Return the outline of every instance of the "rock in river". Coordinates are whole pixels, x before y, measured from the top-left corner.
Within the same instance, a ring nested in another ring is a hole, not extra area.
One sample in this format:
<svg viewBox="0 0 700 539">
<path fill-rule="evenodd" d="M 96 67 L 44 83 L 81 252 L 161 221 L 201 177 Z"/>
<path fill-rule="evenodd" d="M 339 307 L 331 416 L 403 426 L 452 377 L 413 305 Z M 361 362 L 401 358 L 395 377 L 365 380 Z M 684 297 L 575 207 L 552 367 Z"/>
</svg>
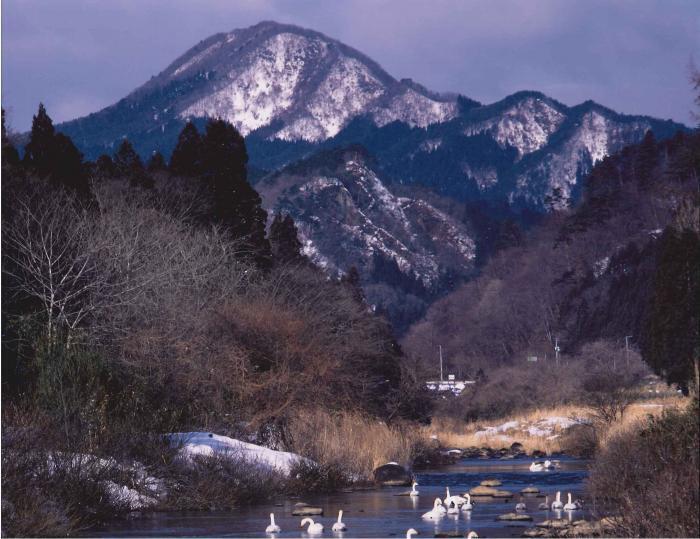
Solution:
<svg viewBox="0 0 700 539">
<path fill-rule="evenodd" d="M 488 487 L 497 487 L 502 485 L 501 481 L 497 479 L 486 479 L 482 481 L 481 481 L 480 485 Z"/>
<path fill-rule="evenodd" d="M 522 494 L 537 494 L 540 492 L 538 488 L 533 486 L 529 486 L 524 488 L 519 492 Z"/>
<path fill-rule="evenodd" d="M 502 521 L 531 521 L 534 519 L 530 516 L 525 514 L 517 513 L 508 513 L 497 516 L 497 520 Z"/>
<path fill-rule="evenodd" d="M 311 506 L 305 503 L 296 503 L 291 515 L 296 516 L 310 516 L 323 515 L 323 508 Z"/>
<path fill-rule="evenodd" d="M 411 485 L 412 481 L 412 475 L 407 469 L 397 463 L 391 462 L 375 469 L 373 473 L 375 482 L 383 486 L 404 486 Z"/>
</svg>

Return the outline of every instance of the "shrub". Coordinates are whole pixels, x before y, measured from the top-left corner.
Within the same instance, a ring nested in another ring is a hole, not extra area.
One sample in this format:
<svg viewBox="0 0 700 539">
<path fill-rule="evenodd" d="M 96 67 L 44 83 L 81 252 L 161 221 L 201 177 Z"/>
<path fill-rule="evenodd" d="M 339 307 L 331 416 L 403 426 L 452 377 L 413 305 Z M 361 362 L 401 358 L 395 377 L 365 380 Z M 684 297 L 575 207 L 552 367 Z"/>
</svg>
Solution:
<svg viewBox="0 0 700 539">
<path fill-rule="evenodd" d="M 668 411 L 658 418 L 650 418 L 644 423 L 614 437 L 601 450 L 592 468 L 588 481 L 588 488 L 597 507 L 609 509 L 618 515 L 615 533 L 622 536 L 640 537 L 698 537 L 700 533 L 698 518 L 699 490 L 699 467 L 698 448 L 700 443 L 699 434 L 697 401 L 687 411 Z"/>
</svg>

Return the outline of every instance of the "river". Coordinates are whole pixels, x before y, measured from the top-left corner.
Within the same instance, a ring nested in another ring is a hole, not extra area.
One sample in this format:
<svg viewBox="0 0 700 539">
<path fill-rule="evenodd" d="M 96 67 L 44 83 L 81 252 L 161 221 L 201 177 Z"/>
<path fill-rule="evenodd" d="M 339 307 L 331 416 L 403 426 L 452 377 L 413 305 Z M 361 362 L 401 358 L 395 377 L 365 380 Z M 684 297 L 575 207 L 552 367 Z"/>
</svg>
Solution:
<svg viewBox="0 0 700 539">
<path fill-rule="evenodd" d="M 343 538 L 358 537 L 405 537 L 407 528 L 416 528 L 419 537 L 432 537 L 437 533 L 465 533 L 474 530 L 482 537 L 520 537 L 524 529 L 533 523 L 509 523 L 496 521 L 498 515 L 514 511 L 515 504 L 521 501 L 527 504 L 527 514 L 533 517 L 535 523 L 549 518 L 562 517 L 577 520 L 588 516 L 587 511 L 563 512 L 544 511 L 536 509 L 545 498 L 519 495 L 519 491 L 526 486 L 535 486 L 544 494 L 552 495 L 559 489 L 562 493 L 562 499 L 566 504 L 566 493 L 571 492 L 574 498 L 583 498 L 583 481 L 587 474 L 587 461 L 563 457 L 559 469 L 543 472 L 530 472 L 528 468 L 533 459 L 493 460 L 464 459 L 453 465 L 416 472 L 420 497 L 397 496 L 408 489 L 400 487 L 337 493 L 329 495 L 304 497 L 303 501 L 323 508 L 326 514 L 316 520 L 325 526 L 323 536 Z M 169 536 L 266 537 L 264 531 L 269 522 L 269 513 L 274 511 L 277 523 L 283 531 L 274 537 L 312 537 L 299 528 L 301 518 L 290 515 L 297 498 L 273 504 L 250 506 L 227 512 L 187 512 L 153 513 L 113 523 L 103 528 L 90 531 L 89 535 L 107 537 L 150 536 Z M 435 523 L 421 519 L 421 515 L 432 508 L 435 497 L 445 498 L 445 487 L 449 485 L 451 494 L 462 494 L 488 477 L 499 479 L 503 485 L 497 488 L 512 491 L 516 496 L 510 500 L 475 498 L 476 503 L 472 512 L 462 512 L 458 515 L 447 515 Z M 331 527 L 340 508 L 344 511 L 343 520 L 349 529 L 343 533 L 332 532 Z"/>
</svg>

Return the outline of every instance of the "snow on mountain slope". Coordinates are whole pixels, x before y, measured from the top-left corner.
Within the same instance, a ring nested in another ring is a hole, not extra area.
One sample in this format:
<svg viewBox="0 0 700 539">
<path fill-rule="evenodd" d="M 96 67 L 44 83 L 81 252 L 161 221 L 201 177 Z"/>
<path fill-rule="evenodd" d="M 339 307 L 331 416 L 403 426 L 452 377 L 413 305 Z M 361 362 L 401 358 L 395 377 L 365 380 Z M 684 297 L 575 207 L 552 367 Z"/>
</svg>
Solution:
<svg viewBox="0 0 700 539">
<path fill-rule="evenodd" d="M 370 113 L 380 122 L 386 123 L 397 119 L 420 127 L 455 116 L 455 98 L 441 98 L 412 83 L 397 82 L 376 64 L 357 51 L 319 33 L 289 25 L 265 22 L 248 29 L 237 30 L 210 38 L 212 42 L 189 51 L 172 65 L 159 77 L 170 82 L 202 72 L 208 73 L 211 81 L 211 90 L 194 96 L 183 95 L 177 107 L 179 118 L 208 117 L 221 117 L 235 125 L 244 135 L 278 121 L 284 126 L 274 130 L 269 136 L 286 140 L 320 141 L 334 136 L 355 116 Z M 391 97 L 386 103 L 381 99 Z"/>
<path fill-rule="evenodd" d="M 569 133 L 555 148 L 532 163 L 528 163 L 517 175 L 515 191 L 511 195 L 512 199 L 530 200 L 538 203 L 557 192 L 558 196 L 553 205 L 555 209 L 564 208 L 571 197 L 572 191 L 582 176 L 588 173 L 594 164 L 628 144 L 639 141 L 641 135 L 652 127 L 649 121 L 638 119 L 631 121 L 621 121 L 594 107 L 582 113 L 580 118 L 573 121 Z"/>
<path fill-rule="evenodd" d="M 551 135 L 559 128 L 566 116 L 543 99 L 535 97 L 528 97 L 496 115 L 487 119 L 467 126 L 464 134 L 471 135 L 485 132 L 489 134 L 502 146 L 509 145 L 515 147 L 518 151 L 520 156 L 536 151 L 546 145 Z"/>
<path fill-rule="evenodd" d="M 462 274 L 472 269 L 475 255 L 475 244 L 465 226 L 423 200 L 395 196 L 384 184 L 360 150 L 336 150 L 331 152 L 321 152 L 322 164 L 318 156 L 300 169 L 285 170 L 273 175 L 257 185 L 266 206 L 271 210 L 289 212 L 297 223 L 306 254 L 319 265 L 333 272 L 342 273 L 355 265 L 365 277 L 371 273 L 375 255 L 394 263 L 402 273 L 420 282 L 427 288 L 434 286 L 446 270 L 459 270 Z"/>
</svg>

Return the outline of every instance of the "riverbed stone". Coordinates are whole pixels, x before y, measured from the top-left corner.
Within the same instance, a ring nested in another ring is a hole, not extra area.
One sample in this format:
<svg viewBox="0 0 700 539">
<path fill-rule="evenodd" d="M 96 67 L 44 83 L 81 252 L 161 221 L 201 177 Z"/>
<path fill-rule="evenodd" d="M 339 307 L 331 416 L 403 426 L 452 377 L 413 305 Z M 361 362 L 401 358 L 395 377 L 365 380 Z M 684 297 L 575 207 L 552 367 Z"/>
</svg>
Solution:
<svg viewBox="0 0 700 539">
<path fill-rule="evenodd" d="M 480 485 L 488 487 L 497 487 L 502 485 L 501 481 L 497 479 L 496 479 L 491 478 L 481 481 Z"/>
<path fill-rule="evenodd" d="M 534 519 L 530 516 L 525 514 L 519 513 L 508 513 L 497 516 L 497 520 L 502 521 L 531 521 Z"/>
<path fill-rule="evenodd" d="M 312 516 L 323 515 L 323 508 L 319 507 L 311 506 L 305 503 L 302 502 L 295 504 L 292 514 L 294 516 Z"/>
<path fill-rule="evenodd" d="M 373 474 L 375 483 L 385 486 L 407 486 L 412 484 L 412 475 L 407 469 L 400 465 L 395 463 L 388 463 L 375 469 Z"/>
<path fill-rule="evenodd" d="M 538 488 L 533 486 L 529 486 L 522 489 L 521 489 L 520 493 L 523 494 L 537 494 L 540 492 Z"/>
<path fill-rule="evenodd" d="M 513 493 L 509 491 L 505 490 L 497 490 L 492 496 L 492 497 L 497 498 L 511 498 L 513 497 Z"/>
<path fill-rule="evenodd" d="M 523 533 L 523 537 L 548 537 L 548 531 L 543 528 L 533 527 L 531 528 L 527 528 Z"/>
<path fill-rule="evenodd" d="M 480 496 L 487 497 L 491 497 L 498 492 L 498 489 L 491 487 L 480 485 L 469 490 L 469 495 L 478 497 Z"/>
<path fill-rule="evenodd" d="M 562 519 L 549 519 L 535 525 L 542 528 L 550 528 L 559 529 L 567 527 L 571 524 L 568 519 L 560 518 Z"/>
</svg>

